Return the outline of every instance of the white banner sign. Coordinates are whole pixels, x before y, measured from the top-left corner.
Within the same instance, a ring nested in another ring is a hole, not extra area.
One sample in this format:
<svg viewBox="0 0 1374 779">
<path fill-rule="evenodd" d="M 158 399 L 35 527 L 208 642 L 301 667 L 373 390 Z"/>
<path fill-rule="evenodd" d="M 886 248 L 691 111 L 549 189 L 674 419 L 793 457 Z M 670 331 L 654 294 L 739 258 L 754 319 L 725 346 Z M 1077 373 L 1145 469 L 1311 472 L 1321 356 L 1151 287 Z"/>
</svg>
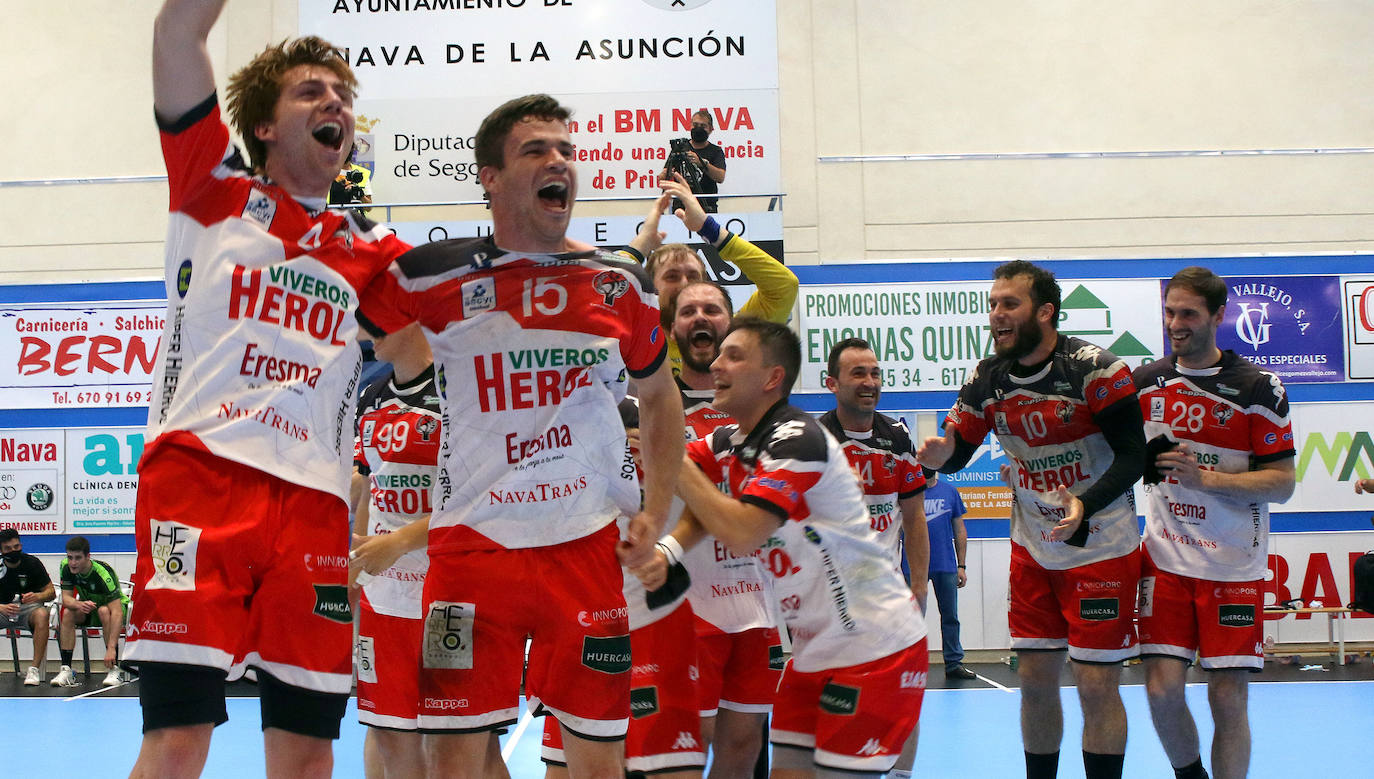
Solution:
<svg viewBox="0 0 1374 779">
<path fill-rule="evenodd" d="M 376 203 L 475 201 L 481 198 L 472 146 L 480 121 L 503 100 L 532 92 L 551 93 L 574 112 L 571 124 L 582 197 L 614 197 L 653 194 L 672 139 L 689 136 L 693 111 L 707 110 L 715 125 L 709 141 L 721 147 L 727 163 L 721 194 L 778 194 L 781 188 L 777 95 L 776 11 L 773 0 L 715 0 L 707 2 L 657 2 L 650 0 L 510 0 L 488 5 L 461 0 L 303 0 L 299 5 L 301 34 L 318 34 L 341 48 L 360 79 L 358 163 L 372 171 L 369 189 Z"/>
<path fill-rule="evenodd" d="M 20 533 L 56 533 L 64 530 L 62 495 L 62 430 L 10 430 L 0 432 L 0 526 L 16 528 Z"/>
<path fill-rule="evenodd" d="M 1346 329 L 1347 376 L 1351 379 L 1368 380 L 1374 379 L 1374 277 L 1369 276 L 1341 277 L 1343 318 Z"/>
<path fill-rule="evenodd" d="M 155 365 L 166 312 L 166 302 L 124 301 L 111 303 L 9 304 L 0 307 L 0 392 L 0 408 L 21 408 L 146 406 L 151 400 L 151 375 Z"/>
<path fill-rule="evenodd" d="M 885 388 L 892 391 L 957 390 L 972 373 L 978 361 L 992 354 L 987 301 L 992 282 L 982 281 L 910 283 L 879 285 L 809 285 L 802 288 L 798 302 L 803 361 L 798 387 L 803 391 L 822 391 L 829 351 L 837 341 L 852 337 L 864 338 L 872 345 L 883 370 Z M 1142 280 L 1064 281 L 1060 321 L 1060 333 L 1081 337 L 1115 353 L 1133 368 L 1164 354 L 1158 282 Z"/>
<path fill-rule="evenodd" d="M 659 93 L 697 89 L 777 89 L 778 81 L 775 0 L 500 0 L 496 2 L 465 0 L 299 0 L 299 31 L 323 37 L 342 50 L 360 78 L 362 97 L 406 99 L 508 97 L 539 91 L 552 94 Z"/>
<path fill-rule="evenodd" d="M 1374 477 L 1374 402 L 1364 401 L 1292 404 L 1290 408 L 1296 453 L 1296 488 L 1294 494 L 1280 509 L 1286 512 L 1355 510 L 1374 510 L 1374 500 L 1368 495 L 1356 495 L 1353 490 L 1354 480 Z"/>
<path fill-rule="evenodd" d="M 144 428 L 115 428 L 111 429 L 70 429 L 65 432 L 66 450 L 64 483 L 68 485 L 66 510 L 68 533 L 133 533 L 135 501 L 138 483 L 137 464 L 142 455 L 144 442 Z"/>
</svg>

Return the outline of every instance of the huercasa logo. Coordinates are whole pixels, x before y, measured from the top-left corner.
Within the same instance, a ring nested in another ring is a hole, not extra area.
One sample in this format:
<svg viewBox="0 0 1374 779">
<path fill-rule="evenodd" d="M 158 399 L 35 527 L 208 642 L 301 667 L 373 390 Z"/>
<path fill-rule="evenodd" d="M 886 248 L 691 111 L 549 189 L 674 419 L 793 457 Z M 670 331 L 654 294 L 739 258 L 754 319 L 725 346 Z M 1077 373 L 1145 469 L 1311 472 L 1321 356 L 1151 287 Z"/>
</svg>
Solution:
<svg viewBox="0 0 1374 779">
<path fill-rule="evenodd" d="M 1086 598 L 1080 600 L 1080 618 L 1089 621 L 1108 621 L 1117 619 L 1120 614 L 1119 600 L 1115 598 Z"/>
<path fill-rule="evenodd" d="M 325 585 L 313 584 L 316 596 L 316 602 L 312 613 L 336 622 L 347 624 L 353 622 L 353 616 L 349 605 L 347 587 L 342 585 Z"/>
<path fill-rule="evenodd" d="M 606 674 L 616 674 L 628 672 L 631 667 L 631 657 L 629 635 L 622 636 L 600 637 L 588 636 L 584 637 L 582 657 L 582 664 L 586 667 Z"/>
</svg>

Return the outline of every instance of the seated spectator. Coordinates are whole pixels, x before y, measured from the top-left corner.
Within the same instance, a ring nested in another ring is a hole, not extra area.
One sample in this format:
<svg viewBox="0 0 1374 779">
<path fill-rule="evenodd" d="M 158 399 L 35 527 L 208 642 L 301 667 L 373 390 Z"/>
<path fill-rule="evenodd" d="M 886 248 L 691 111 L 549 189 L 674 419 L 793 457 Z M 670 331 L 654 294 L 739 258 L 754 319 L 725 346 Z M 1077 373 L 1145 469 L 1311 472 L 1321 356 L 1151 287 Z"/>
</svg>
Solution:
<svg viewBox="0 0 1374 779">
<path fill-rule="evenodd" d="M 118 639 L 127 609 L 128 597 L 122 591 L 118 577 L 108 563 L 91 559 L 89 541 L 81 536 L 72 536 L 66 544 L 66 559 L 61 563 L 59 581 L 62 591 L 59 636 L 59 647 L 62 665 L 59 672 L 50 683 L 54 686 L 70 687 L 79 685 L 71 668 L 76 629 L 101 626 L 107 650 L 103 659 L 107 672 L 101 683 L 104 687 L 120 684 L 117 662 Z"/>
<path fill-rule="evenodd" d="M 17 531 L 12 528 L 0 529 L 0 551 L 3 555 L 4 564 L 0 568 L 0 628 L 30 629 L 33 635 L 33 656 L 23 683 L 27 686 L 37 686 L 43 680 L 49 630 L 49 613 L 45 605 L 54 599 L 55 593 L 50 577 L 41 561 L 22 551 L 22 542 Z"/>
</svg>

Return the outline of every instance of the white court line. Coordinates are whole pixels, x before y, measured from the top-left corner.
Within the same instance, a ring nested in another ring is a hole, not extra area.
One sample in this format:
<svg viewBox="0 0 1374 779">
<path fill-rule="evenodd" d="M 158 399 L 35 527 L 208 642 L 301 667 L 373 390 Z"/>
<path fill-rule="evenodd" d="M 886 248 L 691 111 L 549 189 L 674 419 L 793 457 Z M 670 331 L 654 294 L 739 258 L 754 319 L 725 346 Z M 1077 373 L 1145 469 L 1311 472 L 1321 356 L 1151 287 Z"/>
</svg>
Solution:
<svg viewBox="0 0 1374 779">
<path fill-rule="evenodd" d="M 114 690 L 131 683 L 132 680 L 126 680 L 110 686 L 103 686 L 98 689 L 78 695 L 61 699 L 65 702 L 68 702 L 88 698 Z"/>
<path fill-rule="evenodd" d="M 534 718 L 530 710 L 528 708 L 521 718 L 502 751 L 502 760 L 508 762 L 519 740 Z"/>
<path fill-rule="evenodd" d="M 979 679 L 1005 692 L 1012 693 L 1016 691 L 1011 688 L 1007 687 L 989 678 L 975 672 L 975 676 Z"/>
</svg>

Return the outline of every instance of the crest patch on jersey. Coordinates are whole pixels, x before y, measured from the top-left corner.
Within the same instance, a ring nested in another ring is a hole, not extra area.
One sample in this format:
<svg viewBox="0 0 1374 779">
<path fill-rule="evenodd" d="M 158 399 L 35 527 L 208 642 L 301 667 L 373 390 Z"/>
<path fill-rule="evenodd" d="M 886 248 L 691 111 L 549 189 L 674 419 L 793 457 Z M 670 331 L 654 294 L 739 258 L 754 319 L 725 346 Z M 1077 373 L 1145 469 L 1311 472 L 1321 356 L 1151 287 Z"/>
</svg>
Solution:
<svg viewBox="0 0 1374 779">
<path fill-rule="evenodd" d="M 464 318 L 469 318 L 479 313 L 492 310 L 496 305 L 494 282 L 488 278 L 478 278 L 461 284 L 462 313 Z"/>
<path fill-rule="evenodd" d="M 253 220 L 261 224 L 266 228 L 270 228 L 275 216 L 277 205 L 276 201 L 264 192 L 254 187 L 241 215 L 242 218 Z"/>
<path fill-rule="evenodd" d="M 1157 396 L 1150 399 L 1150 421 L 1159 422 L 1164 421 L 1165 415 L 1165 398 Z"/>
<path fill-rule="evenodd" d="M 616 271 L 607 270 L 599 273 L 592 280 L 594 290 L 603 297 L 603 303 L 608 306 L 612 305 L 616 299 L 624 295 L 629 289 L 629 282 L 624 275 Z"/>
<path fill-rule="evenodd" d="M 994 412 L 994 425 L 996 432 L 1000 435 L 1009 436 L 1011 433 L 1006 414 L 1003 412 Z"/>
</svg>

